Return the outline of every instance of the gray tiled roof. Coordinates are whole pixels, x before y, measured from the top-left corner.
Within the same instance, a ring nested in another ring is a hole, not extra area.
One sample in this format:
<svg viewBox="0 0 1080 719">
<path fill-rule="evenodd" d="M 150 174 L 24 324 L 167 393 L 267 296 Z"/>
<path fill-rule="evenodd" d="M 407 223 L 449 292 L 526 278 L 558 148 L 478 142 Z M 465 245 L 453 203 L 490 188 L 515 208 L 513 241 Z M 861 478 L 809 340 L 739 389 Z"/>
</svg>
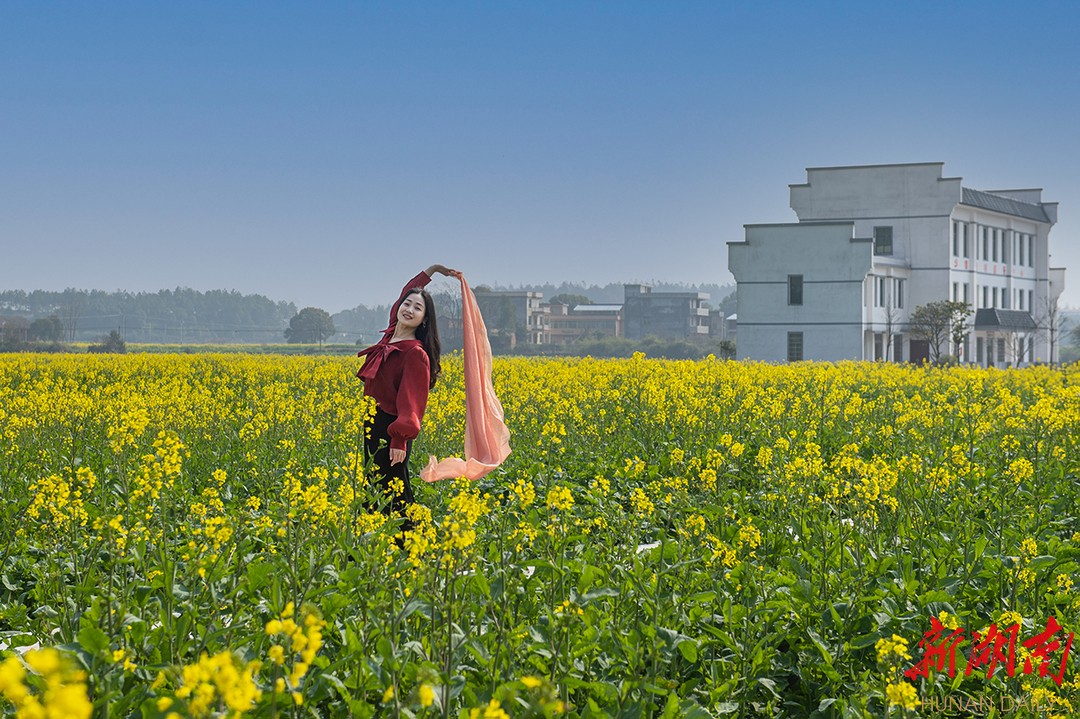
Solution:
<svg viewBox="0 0 1080 719">
<path fill-rule="evenodd" d="M 1041 205 L 1025 202 L 1004 196 L 963 187 L 961 204 L 980 208 L 1050 224 L 1050 220 Z"/>
<path fill-rule="evenodd" d="M 1030 313 L 1025 311 L 985 308 L 976 310 L 974 329 L 979 330 L 990 330 L 997 329 L 1031 331 L 1038 328 Z"/>
</svg>

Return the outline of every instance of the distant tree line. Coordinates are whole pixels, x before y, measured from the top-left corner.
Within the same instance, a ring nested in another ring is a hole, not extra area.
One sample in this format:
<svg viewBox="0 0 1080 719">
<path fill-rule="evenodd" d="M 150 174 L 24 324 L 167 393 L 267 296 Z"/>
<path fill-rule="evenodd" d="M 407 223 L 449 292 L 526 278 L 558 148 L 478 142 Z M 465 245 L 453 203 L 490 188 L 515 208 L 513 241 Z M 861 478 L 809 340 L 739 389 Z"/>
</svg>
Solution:
<svg viewBox="0 0 1080 719">
<path fill-rule="evenodd" d="M 261 295 L 244 295 L 236 291 L 215 290 L 203 292 L 187 288 L 136 293 L 70 289 L 62 291 L 0 290 L 0 346 L 9 351 L 33 343 L 35 349 L 59 349 L 67 342 L 97 342 L 103 346 L 114 331 L 119 340 L 129 343 L 172 344 L 273 344 L 282 342 L 319 344 L 331 338 L 336 343 L 367 345 L 377 342 L 388 322 L 389 305 L 359 306 L 330 315 L 318 308 L 297 309 L 294 303 L 275 301 Z M 613 283 L 604 286 L 564 283 L 526 286 L 517 289 L 542 292 L 545 301 L 558 300 L 568 304 L 622 304 L 624 285 Z M 461 348 L 461 299 L 455 292 L 436 290 L 436 303 L 444 351 Z M 654 284 L 655 291 L 710 291 L 713 304 L 722 307 L 727 315 L 734 311 L 734 294 L 730 286 Z M 488 328 L 499 335 L 525 334 L 510 306 L 485 309 Z"/>
<path fill-rule="evenodd" d="M 244 295 L 235 291 L 216 290 L 201 292 L 186 287 L 152 293 L 108 292 L 97 290 L 32 291 L 10 290 L 0 292 L 0 317 L 12 321 L 20 317 L 30 325 L 42 320 L 59 323 L 62 341 L 98 341 L 115 330 L 125 342 L 155 343 L 249 343 L 280 342 L 283 331 L 297 311 L 292 302 L 276 302 L 260 295 Z"/>
</svg>

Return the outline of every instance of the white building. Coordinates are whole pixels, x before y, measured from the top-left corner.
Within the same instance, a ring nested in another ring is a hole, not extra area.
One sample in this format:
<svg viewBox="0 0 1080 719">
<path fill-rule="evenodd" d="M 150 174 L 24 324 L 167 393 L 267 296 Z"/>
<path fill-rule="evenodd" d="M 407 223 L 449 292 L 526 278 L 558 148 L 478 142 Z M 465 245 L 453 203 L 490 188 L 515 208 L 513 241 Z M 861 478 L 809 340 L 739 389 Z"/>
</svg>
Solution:
<svg viewBox="0 0 1080 719">
<path fill-rule="evenodd" d="M 910 335 L 907 322 L 916 306 L 947 299 L 968 303 L 973 311 L 967 322 L 973 326 L 959 352 L 960 361 L 986 366 L 1006 366 L 1057 360 L 1056 338 L 1050 327 L 1064 280 L 1064 269 L 1049 267 L 1049 232 L 1057 218 L 1057 203 L 1043 203 L 1039 189 L 980 191 L 963 187 L 961 179 L 942 177 L 943 163 L 807 168 L 807 183 L 790 185 L 791 206 L 800 222 L 745 226 L 745 241 L 729 243 L 729 267 L 738 284 L 738 358 L 774 361 L 865 359 L 922 361 L 930 352 L 926 342 Z M 956 349 L 941 347 L 942 355 Z"/>
</svg>

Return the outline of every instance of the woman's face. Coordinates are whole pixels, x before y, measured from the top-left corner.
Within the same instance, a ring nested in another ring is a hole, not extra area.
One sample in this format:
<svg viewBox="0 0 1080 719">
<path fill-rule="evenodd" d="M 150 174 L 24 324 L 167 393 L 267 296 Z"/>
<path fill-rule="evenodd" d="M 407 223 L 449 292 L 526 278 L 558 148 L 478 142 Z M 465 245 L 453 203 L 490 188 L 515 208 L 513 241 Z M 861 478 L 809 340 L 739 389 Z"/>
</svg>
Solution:
<svg viewBox="0 0 1080 719">
<path fill-rule="evenodd" d="M 399 306 L 397 314 L 397 323 L 404 328 L 410 328 L 414 330 L 420 326 L 425 318 L 426 310 L 426 306 L 423 296 L 419 293 L 410 293 L 404 299 Z"/>
</svg>

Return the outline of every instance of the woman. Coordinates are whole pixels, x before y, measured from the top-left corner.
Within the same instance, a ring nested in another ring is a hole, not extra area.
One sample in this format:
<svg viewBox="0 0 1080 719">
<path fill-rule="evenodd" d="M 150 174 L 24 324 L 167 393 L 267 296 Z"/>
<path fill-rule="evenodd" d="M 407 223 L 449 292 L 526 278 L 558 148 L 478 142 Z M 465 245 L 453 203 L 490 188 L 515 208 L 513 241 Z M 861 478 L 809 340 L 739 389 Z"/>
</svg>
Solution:
<svg viewBox="0 0 1080 719">
<path fill-rule="evenodd" d="M 364 383 L 364 393 L 375 400 L 378 410 L 365 423 L 365 458 L 372 461 L 380 488 L 391 498 L 384 511 L 405 517 L 404 529 L 411 528 L 411 523 L 405 515 L 408 505 L 414 502 L 408 471 L 408 464 L 412 443 L 419 432 L 430 389 L 434 386 L 440 371 L 440 343 L 433 300 L 425 288 L 435 273 L 460 278 L 460 272 L 436 263 L 408 281 L 390 312 L 390 323 L 379 343 L 357 354 L 367 359 L 357 375 Z"/>
</svg>

